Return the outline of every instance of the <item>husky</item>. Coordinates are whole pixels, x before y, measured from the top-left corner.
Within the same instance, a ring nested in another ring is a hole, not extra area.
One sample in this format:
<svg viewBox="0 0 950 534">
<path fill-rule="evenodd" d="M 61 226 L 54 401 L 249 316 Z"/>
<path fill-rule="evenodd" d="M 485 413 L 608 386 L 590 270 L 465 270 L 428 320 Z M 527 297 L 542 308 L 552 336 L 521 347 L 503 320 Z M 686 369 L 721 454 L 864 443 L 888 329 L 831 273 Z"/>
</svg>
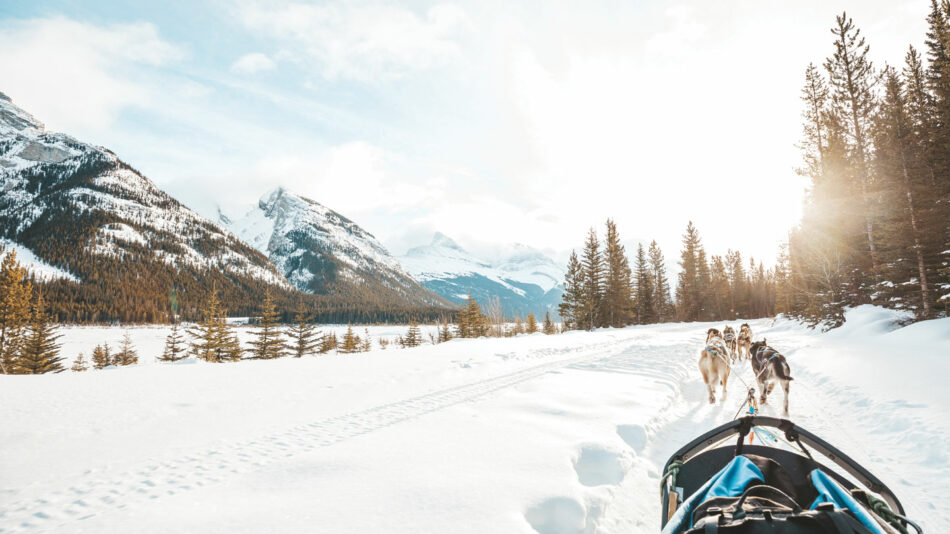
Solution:
<svg viewBox="0 0 950 534">
<path fill-rule="evenodd" d="M 730 367 L 727 360 L 728 350 L 719 330 L 712 328 L 707 331 L 706 345 L 703 350 L 699 362 L 699 368 L 708 389 L 710 404 L 715 404 L 715 388 L 721 384 L 722 388 L 722 400 L 725 401 L 727 394 L 727 384 L 730 372 Z"/>
<path fill-rule="evenodd" d="M 771 393 L 776 381 L 780 383 L 784 392 L 784 401 L 783 414 L 788 417 L 789 411 L 789 384 L 793 379 L 790 375 L 790 368 L 785 357 L 776 350 L 768 346 L 766 340 L 758 341 L 751 344 L 750 352 L 751 356 L 751 365 L 757 381 L 760 393 L 760 404 L 766 404 L 767 396 Z"/>
<path fill-rule="evenodd" d="M 751 329 L 747 323 L 743 323 L 740 327 L 737 339 L 737 347 L 738 351 L 737 356 L 739 360 L 751 358 L 750 348 L 752 343 L 752 337 L 753 337 Z"/>
<path fill-rule="evenodd" d="M 738 356 L 737 353 L 737 339 L 735 331 L 730 325 L 726 325 L 723 330 L 723 339 L 729 352 L 730 361 L 734 364 Z"/>
</svg>

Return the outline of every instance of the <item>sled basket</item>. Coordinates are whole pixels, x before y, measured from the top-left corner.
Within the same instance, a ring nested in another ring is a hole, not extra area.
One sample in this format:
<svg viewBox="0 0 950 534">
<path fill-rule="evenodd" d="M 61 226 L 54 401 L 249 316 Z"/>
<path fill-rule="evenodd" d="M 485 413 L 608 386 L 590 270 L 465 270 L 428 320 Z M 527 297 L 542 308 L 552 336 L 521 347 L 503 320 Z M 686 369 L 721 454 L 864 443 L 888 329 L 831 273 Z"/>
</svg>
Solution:
<svg viewBox="0 0 950 534">
<path fill-rule="evenodd" d="M 922 533 L 920 527 L 905 517 L 904 509 L 896 496 L 885 484 L 859 464 L 827 442 L 787 420 L 762 416 L 747 416 L 718 427 L 700 436 L 678 450 L 666 463 L 661 484 L 662 514 L 662 534 L 740 534 L 775 533 L 801 534 L 818 532 L 863 534 Z M 746 436 L 759 431 L 782 436 L 785 443 L 797 445 L 801 452 L 771 445 L 746 443 Z M 816 452 L 836 468 L 817 462 L 811 452 Z"/>
</svg>

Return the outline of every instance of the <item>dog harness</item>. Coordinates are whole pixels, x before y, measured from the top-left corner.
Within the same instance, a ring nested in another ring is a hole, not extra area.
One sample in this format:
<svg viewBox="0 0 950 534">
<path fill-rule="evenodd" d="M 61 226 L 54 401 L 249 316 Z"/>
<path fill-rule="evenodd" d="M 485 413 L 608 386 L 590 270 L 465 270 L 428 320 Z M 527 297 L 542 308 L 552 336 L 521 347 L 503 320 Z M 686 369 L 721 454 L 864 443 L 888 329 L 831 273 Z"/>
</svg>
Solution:
<svg viewBox="0 0 950 534">
<path fill-rule="evenodd" d="M 735 338 L 735 334 L 732 332 L 728 332 L 724 334 L 724 339 L 728 342 L 732 342 Z"/>
<path fill-rule="evenodd" d="M 776 350 L 769 347 L 760 347 L 757 351 L 755 355 L 756 361 L 762 365 L 768 364 L 775 356 L 779 354 Z M 763 362 L 763 360 L 767 354 L 768 358 Z"/>
</svg>

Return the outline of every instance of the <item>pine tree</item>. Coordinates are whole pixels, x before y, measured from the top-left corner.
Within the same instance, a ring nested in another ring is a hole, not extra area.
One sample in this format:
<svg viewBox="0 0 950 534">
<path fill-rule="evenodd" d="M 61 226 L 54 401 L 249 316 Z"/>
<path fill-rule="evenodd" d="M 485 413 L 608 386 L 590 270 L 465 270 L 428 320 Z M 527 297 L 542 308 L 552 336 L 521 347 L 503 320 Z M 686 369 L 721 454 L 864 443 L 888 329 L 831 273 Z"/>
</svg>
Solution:
<svg viewBox="0 0 950 534">
<path fill-rule="evenodd" d="M 516 317 L 514 325 L 510 335 L 519 335 L 525 333 L 524 323 L 521 317 Z"/>
<path fill-rule="evenodd" d="M 595 230 L 591 228 L 588 235 L 581 261 L 581 268 L 583 283 L 581 290 L 581 296 L 578 308 L 577 317 L 579 327 L 590 330 L 601 325 L 603 302 L 603 261 L 600 249 L 600 245 Z"/>
<path fill-rule="evenodd" d="M 824 149 L 827 141 L 826 126 L 827 105 L 829 98 L 829 90 L 825 81 L 818 69 L 813 63 L 809 63 L 805 76 L 805 83 L 801 92 L 801 99 L 804 104 L 802 113 L 803 125 L 803 141 L 800 146 L 803 152 L 805 163 L 805 168 L 799 170 L 800 174 L 812 177 L 822 176 L 823 171 Z"/>
<path fill-rule="evenodd" d="M 869 159 L 869 129 L 875 103 L 874 87 L 877 81 L 872 63 L 868 58 L 869 46 L 845 12 L 836 18 L 836 26 L 831 30 L 835 37 L 833 55 L 826 60 L 825 67 L 829 75 L 832 113 L 843 119 L 844 131 L 851 147 L 850 151 L 863 204 L 863 214 L 871 269 L 877 268 L 877 253 L 874 235 L 874 214 L 871 197 L 871 177 Z"/>
<path fill-rule="evenodd" d="M 62 344 L 56 343 L 61 336 L 57 332 L 56 326 L 50 323 L 46 308 L 46 304 L 42 295 L 38 295 L 34 305 L 28 330 L 22 344 L 19 356 L 14 360 L 13 373 L 18 374 L 35 374 L 58 373 L 64 370 L 62 363 L 63 358 L 59 356 L 59 350 Z"/>
<path fill-rule="evenodd" d="M 362 352 L 369 352 L 372 347 L 371 337 L 368 329 L 364 329 L 364 336 L 362 339 L 359 350 Z"/>
<path fill-rule="evenodd" d="M 725 264 L 721 256 L 716 255 L 712 257 L 710 273 L 711 278 L 710 283 L 710 288 L 711 306 L 714 313 L 713 319 L 717 320 L 728 319 L 734 319 L 730 305 L 730 297 L 731 289 Z"/>
<path fill-rule="evenodd" d="M 698 256 L 701 246 L 698 231 L 690 220 L 683 238 L 683 248 L 680 263 L 681 270 L 676 291 L 677 299 L 676 312 L 678 318 L 682 321 L 694 321 L 699 320 L 702 306 L 702 289 L 700 285 L 700 278 Z"/>
<path fill-rule="evenodd" d="M 459 337 L 466 338 L 475 338 L 484 336 L 488 334 L 489 326 L 488 321 L 482 313 L 480 307 L 475 299 L 469 293 L 467 303 L 463 309 L 459 311 L 458 318 L 458 331 Z"/>
<path fill-rule="evenodd" d="M 83 354 L 81 352 L 73 362 L 71 369 L 74 372 L 83 372 L 88 370 L 88 365 Z"/>
<path fill-rule="evenodd" d="M 545 316 L 543 323 L 542 330 L 544 334 L 549 335 L 556 333 L 556 328 L 550 317 L 550 312 L 546 311 Z"/>
<path fill-rule="evenodd" d="M 406 334 L 403 338 L 402 345 L 407 348 L 415 347 L 421 345 L 423 340 L 419 327 L 415 322 L 411 322 L 409 326 Z"/>
<path fill-rule="evenodd" d="M 160 361 L 170 362 L 179 361 L 187 357 L 185 343 L 177 322 L 173 322 L 171 331 L 166 339 L 162 355 L 159 358 Z"/>
<path fill-rule="evenodd" d="M 669 282 L 667 277 L 664 254 L 655 240 L 652 241 L 649 249 L 650 265 L 655 294 L 653 301 L 655 308 L 655 315 L 660 322 L 667 322 L 672 320 L 674 316 L 674 309 L 671 295 Z"/>
<path fill-rule="evenodd" d="M 903 206 L 903 209 L 890 211 L 882 226 L 887 238 L 887 246 L 881 253 L 885 257 L 890 281 L 900 280 L 900 284 L 886 288 L 892 297 L 901 301 L 910 298 L 914 303 L 901 306 L 915 309 L 919 317 L 928 319 L 931 315 L 931 297 L 921 227 L 920 198 L 915 194 L 920 180 L 917 171 L 921 167 L 917 162 L 912 147 L 911 127 L 902 83 L 895 70 L 887 66 L 885 73 L 885 95 L 881 107 L 881 112 L 876 122 L 876 151 L 875 166 L 888 206 Z M 916 295 L 906 294 L 907 282 L 912 284 L 915 277 L 919 291 Z M 893 287 L 899 288 L 903 294 L 894 295 Z"/>
<path fill-rule="evenodd" d="M 251 358 L 256 359 L 275 359 L 286 355 L 284 350 L 285 346 L 283 335 L 278 326 L 279 316 L 269 287 L 265 292 L 264 300 L 262 304 L 262 313 L 256 329 L 252 334 L 256 339 L 249 341 Z"/>
<path fill-rule="evenodd" d="M 447 319 L 443 318 L 442 326 L 439 328 L 438 342 L 441 343 L 451 340 L 454 336 L 451 330 Z"/>
<path fill-rule="evenodd" d="M 290 341 L 286 347 L 292 356 L 298 358 L 316 352 L 322 341 L 320 333 L 316 330 L 314 325 L 310 323 L 310 318 L 302 313 L 297 313 L 294 318 L 293 323 L 288 331 L 287 336 Z"/>
<path fill-rule="evenodd" d="M 631 270 L 625 254 L 624 246 L 620 242 L 619 234 L 613 219 L 608 219 L 606 223 L 606 233 L 604 247 L 604 272 L 603 301 L 601 313 L 604 324 L 615 327 L 622 327 L 631 323 L 633 318 L 633 296 L 631 292 Z"/>
<path fill-rule="evenodd" d="M 538 325 L 535 317 L 533 312 L 529 312 L 526 319 L 525 326 L 525 332 L 528 334 L 533 334 L 538 332 Z"/>
<path fill-rule="evenodd" d="M 562 319 L 562 327 L 569 329 L 578 327 L 578 314 L 581 304 L 583 284 L 582 270 L 576 252 L 572 251 L 569 260 L 564 283 L 564 292 L 562 295 L 562 301 L 557 308 Z"/>
<path fill-rule="evenodd" d="M 319 353 L 323 354 L 327 353 L 332 350 L 335 350 L 338 346 L 338 340 L 335 332 L 332 331 L 327 334 L 323 335 L 319 347 Z"/>
<path fill-rule="evenodd" d="M 136 364 L 138 363 L 138 355 L 132 344 L 130 334 L 126 331 L 123 336 L 118 352 L 114 355 L 114 363 L 118 366 L 124 366 Z"/>
<path fill-rule="evenodd" d="M 634 267 L 636 286 L 635 298 L 637 322 L 639 324 L 650 324 L 658 322 L 657 307 L 654 301 L 656 294 L 656 290 L 654 286 L 654 276 L 648 261 L 642 244 L 639 243 Z"/>
<path fill-rule="evenodd" d="M 241 359 L 243 351 L 237 338 L 228 326 L 217 294 L 217 290 L 214 285 L 202 311 L 203 319 L 187 332 L 192 336 L 191 354 L 198 358 L 208 362 L 217 363 L 228 361 L 235 361 Z"/>
<path fill-rule="evenodd" d="M 4 255 L 0 265 L 0 369 L 4 374 L 13 373 L 13 365 L 24 339 L 27 326 L 30 321 L 30 300 L 33 290 L 32 286 L 26 279 L 26 270 L 17 261 L 15 251 L 10 251 Z M 0 255 L 4 251 L 0 247 Z"/>
<path fill-rule="evenodd" d="M 112 360 L 108 344 L 103 345 L 98 345 L 93 349 L 92 358 L 93 366 L 97 369 L 102 369 L 112 364 Z"/>
<path fill-rule="evenodd" d="M 351 354 L 359 351 L 359 337 L 353 332 L 352 328 L 349 324 L 347 330 L 343 337 L 342 344 L 338 347 L 338 352 L 344 354 Z"/>
</svg>

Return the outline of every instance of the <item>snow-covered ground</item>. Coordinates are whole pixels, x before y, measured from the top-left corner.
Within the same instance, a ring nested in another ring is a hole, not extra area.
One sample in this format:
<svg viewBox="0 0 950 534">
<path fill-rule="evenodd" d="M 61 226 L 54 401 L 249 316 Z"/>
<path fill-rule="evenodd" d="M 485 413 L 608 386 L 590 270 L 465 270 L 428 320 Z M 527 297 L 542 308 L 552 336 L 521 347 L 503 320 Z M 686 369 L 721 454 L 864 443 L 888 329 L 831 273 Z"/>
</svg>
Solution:
<svg viewBox="0 0 950 534">
<path fill-rule="evenodd" d="M 659 529 L 658 473 L 670 453 L 698 434 L 733 417 L 743 398 L 742 382 L 733 377 L 727 401 L 709 406 L 695 362 L 708 324 L 691 323 L 500 339 L 463 340 L 405 350 L 375 348 L 371 353 L 221 364 L 149 362 L 160 350 L 163 328 L 135 328 L 130 331 L 142 354 L 143 366 L 44 376 L 0 376 L 0 528 L 4 532 L 477 532 L 522 533 L 655 532 Z M 950 369 L 950 318 L 896 328 L 895 313 L 864 306 L 850 312 L 845 327 L 822 335 L 788 321 L 753 321 L 753 331 L 787 355 L 792 370 L 791 419 L 821 435 L 872 470 L 898 494 L 910 514 L 932 533 L 950 529 L 949 399 L 944 376 Z M 122 329 L 73 328 L 65 331 L 70 355 L 105 340 L 116 346 Z M 397 336 L 405 328 L 370 327 L 374 335 Z M 775 414 L 779 396 L 764 411 Z"/>
</svg>

